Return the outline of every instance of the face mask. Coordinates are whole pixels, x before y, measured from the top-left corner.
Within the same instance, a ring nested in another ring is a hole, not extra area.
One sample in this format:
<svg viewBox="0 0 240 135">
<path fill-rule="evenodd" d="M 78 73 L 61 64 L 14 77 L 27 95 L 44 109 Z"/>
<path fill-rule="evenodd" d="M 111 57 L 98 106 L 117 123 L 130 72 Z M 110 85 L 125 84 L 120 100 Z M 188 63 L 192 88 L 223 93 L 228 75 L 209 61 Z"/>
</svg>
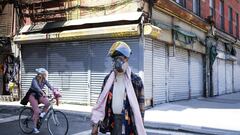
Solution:
<svg viewBox="0 0 240 135">
<path fill-rule="evenodd" d="M 122 66 L 123 72 L 127 72 L 126 71 L 128 67 L 128 63 L 126 61 Z"/>
<path fill-rule="evenodd" d="M 125 62 L 120 59 L 117 58 L 113 60 L 113 69 L 120 73 L 125 72 L 126 68 L 126 62 Z"/>
</svg>

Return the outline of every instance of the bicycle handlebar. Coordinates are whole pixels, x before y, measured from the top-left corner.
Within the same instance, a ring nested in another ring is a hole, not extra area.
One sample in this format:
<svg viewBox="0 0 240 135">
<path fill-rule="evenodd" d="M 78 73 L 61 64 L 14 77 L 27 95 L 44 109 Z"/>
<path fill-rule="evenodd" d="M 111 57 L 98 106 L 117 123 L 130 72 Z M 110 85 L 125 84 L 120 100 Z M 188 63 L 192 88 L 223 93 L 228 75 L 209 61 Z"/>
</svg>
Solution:
<svg viewBox="0 0 240 135">
<path fill-rule="evenodd" d="M 49 101 L 50 102 L 54 101 L 55 97 L 52 95 L 48 95 L 47 97 Z"/>
</svg>

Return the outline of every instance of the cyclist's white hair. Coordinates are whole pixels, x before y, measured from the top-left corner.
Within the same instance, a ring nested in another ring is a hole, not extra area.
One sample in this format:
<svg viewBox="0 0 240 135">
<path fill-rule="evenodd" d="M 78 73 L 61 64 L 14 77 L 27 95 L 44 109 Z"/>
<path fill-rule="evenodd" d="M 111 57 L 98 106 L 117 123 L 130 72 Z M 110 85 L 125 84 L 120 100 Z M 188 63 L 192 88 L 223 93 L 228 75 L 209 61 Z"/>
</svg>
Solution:
<svg viewBox="0 0 240 135">
<path fill-rule="evenodd" d="M 38 68 L 34 70 L 38 73 L 36 74 L 44 74 L 48 75 L 48 71 L 44 68 Z"/>
</svg>

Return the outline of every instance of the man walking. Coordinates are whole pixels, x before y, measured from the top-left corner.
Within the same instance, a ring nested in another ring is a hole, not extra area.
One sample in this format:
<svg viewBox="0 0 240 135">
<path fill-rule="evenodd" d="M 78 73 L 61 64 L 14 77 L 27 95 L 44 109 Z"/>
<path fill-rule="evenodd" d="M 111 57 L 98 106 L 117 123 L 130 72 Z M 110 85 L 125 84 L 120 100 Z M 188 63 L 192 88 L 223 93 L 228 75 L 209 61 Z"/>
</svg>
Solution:
<svg viewBox="0 0 240 135">
<path fill-rule="evenodd" d="M 144 117 L 144 95 L 143 84 L 141 78 L 132 72 L 128 64 L 129 59 L 131 54 L 131 49 L 126 43 L 121 41 L 116 41 L 112 46 L 109 51 L 109 55 L 113 61 L 113 69 L 105 78 L 103 83 L 102 90 L 97 103 L 94 107 L 92 111 L 92 115 L 91 119 L 92 123 L 92 135 L 98 135 L 98 128 L 100 128 L 100 132 L 104 133 L 109 132 L 113 135 L 146 135 L 146 131 L 145 131 L 143 123 Z"/>
</svg>

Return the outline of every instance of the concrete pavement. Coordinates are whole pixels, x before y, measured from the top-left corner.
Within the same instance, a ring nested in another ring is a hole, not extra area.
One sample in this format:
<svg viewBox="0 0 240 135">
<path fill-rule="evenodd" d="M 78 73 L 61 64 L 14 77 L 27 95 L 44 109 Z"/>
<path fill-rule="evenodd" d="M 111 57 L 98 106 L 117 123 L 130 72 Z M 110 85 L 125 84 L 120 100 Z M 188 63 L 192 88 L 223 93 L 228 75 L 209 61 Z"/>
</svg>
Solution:
<svg viewBox="0 0 240 135">
<path fill-rule="evenodd" d="M 188 131 L 199 133 L 207 134 L 226 135 L 240 135 L 240 92 L 234 93 L 226 95 L 209 98 L 201 98 L 181 101 L 173 102 L 157 105 L 150 109 L 146 110 L 145 115 L 145 127 L 150 128 L 177 130 Z M 66 113 L 70 113 L 81 117 L 84 119 L 89 119 L 92 107 L 88 106 L 73 105 L 67 104 L 62 104 L 59 106 L 57 106 L 54 108 L 62 110 Z M 19 102 L 0 102 L 0 110 L 4 109 L 7 110 L 12 110 L 16 111 L 20 106 Z"/>
<path fill-rule="evenodd" d="M 162 128 L 192 131 L 207 134 L 214 134 L 221 135 L 223 134 L 240 135 L 240 92 L 227 95 L 210 98 L 203 98 L 174 102 L 158 105 L 153 108 L 146 111 L 145 120 L 145 126 L 147 127 L 149 126 L 157 128 Z"/>
</svg>

